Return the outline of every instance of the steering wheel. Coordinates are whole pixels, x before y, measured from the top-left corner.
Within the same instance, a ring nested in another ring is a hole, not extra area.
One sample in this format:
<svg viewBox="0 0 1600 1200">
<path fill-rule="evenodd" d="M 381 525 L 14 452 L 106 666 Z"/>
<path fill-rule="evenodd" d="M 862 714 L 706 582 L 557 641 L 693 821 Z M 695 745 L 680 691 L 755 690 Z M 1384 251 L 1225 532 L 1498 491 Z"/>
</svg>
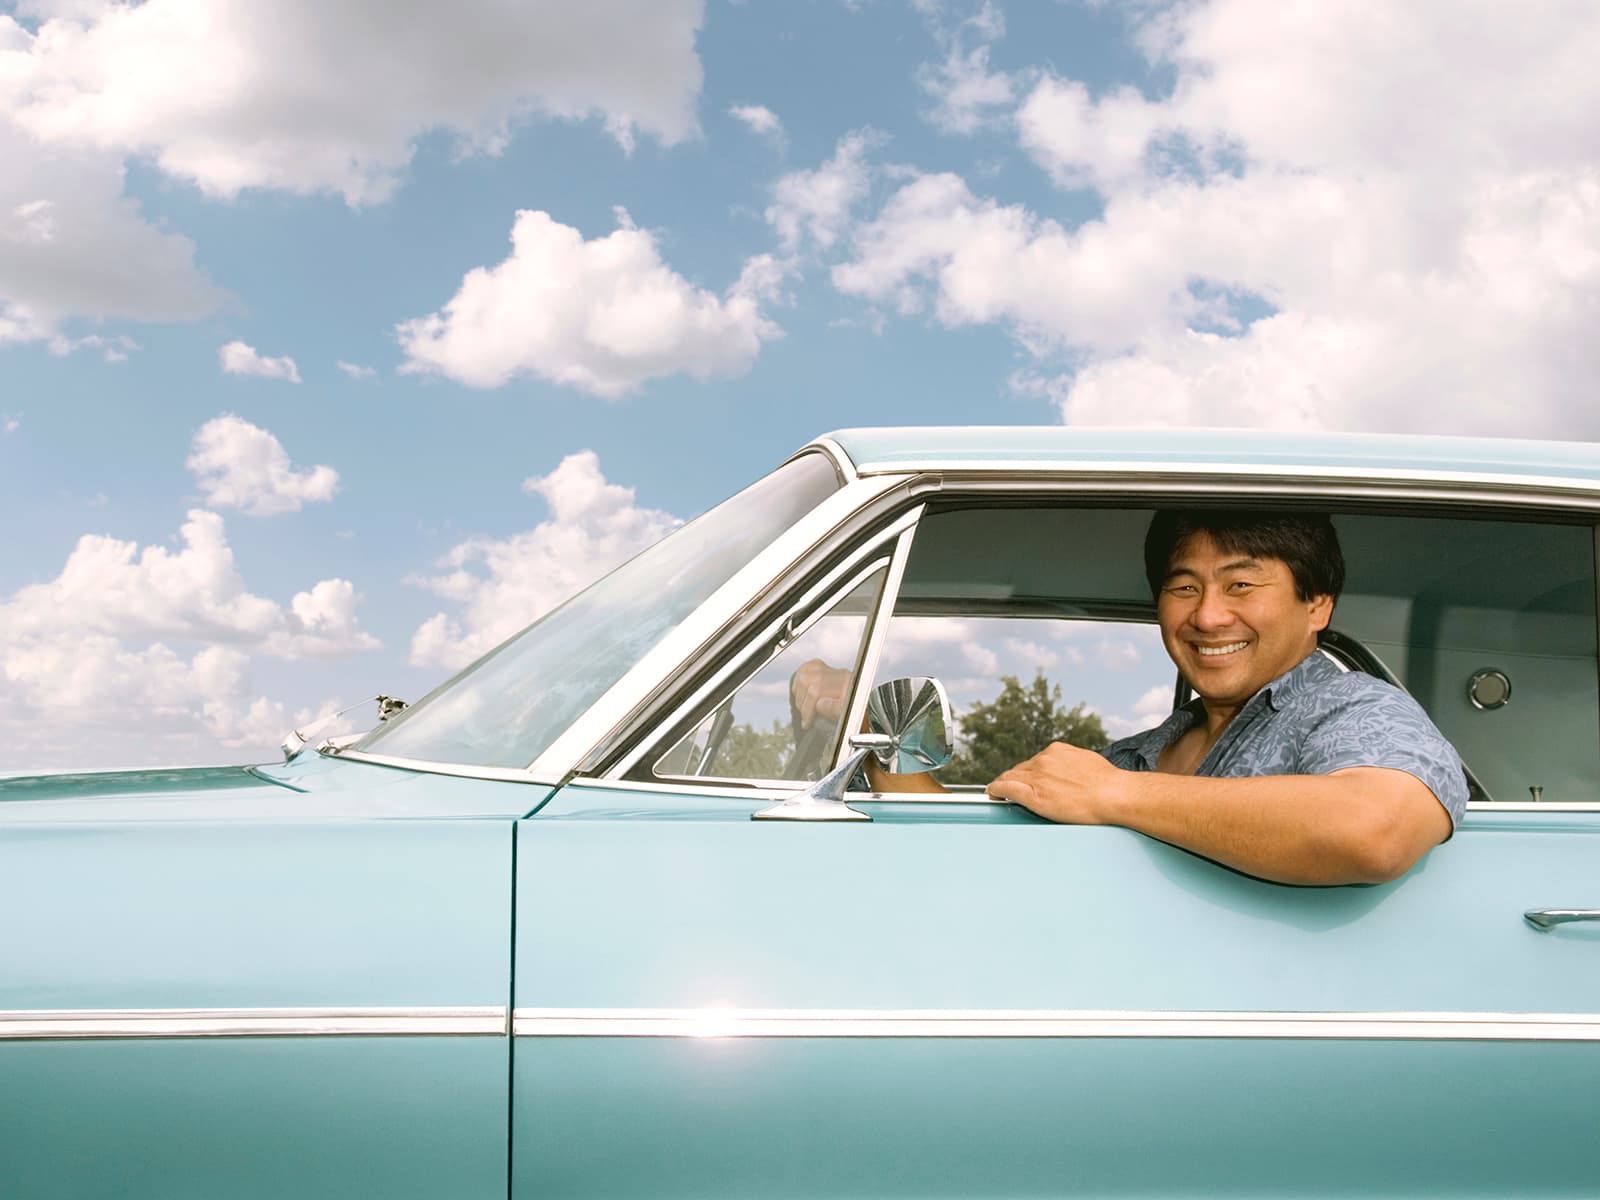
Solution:
<svg viewBox="0 0 1600 1200">
<path fill-rule="evenodd" d="M 838 730 L 838 722 L 819 716 L 814 717 L 811 726 L 800 731 L 795 748 L 785 765 L 781 774 L 782 779 L 797 781 L 818 779 L 825 772 L 827 752 L 832 746 Z"/>
</svg>

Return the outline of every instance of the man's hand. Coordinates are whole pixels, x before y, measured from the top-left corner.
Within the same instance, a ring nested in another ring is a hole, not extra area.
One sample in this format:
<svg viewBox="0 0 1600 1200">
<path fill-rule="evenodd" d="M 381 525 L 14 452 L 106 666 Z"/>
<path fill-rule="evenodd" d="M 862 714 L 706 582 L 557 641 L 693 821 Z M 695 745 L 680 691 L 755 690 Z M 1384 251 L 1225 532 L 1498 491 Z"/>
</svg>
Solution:
<svg viewBox="0 0 1600 1200">
<path fill-rule="evenodd" d="M 790 701 L 799 718 L 801 729 L 809 729 L 817 716 L 837 722 L 842 716 L 844 700 L 848 693 L 852 675 L 847 669 L 833 667 L 819 659 L 812 659 L 802 664 L 790 679 Z"/>
<path fill-rule="evenodd" d="M 1098 753 L 1056 741 L 1031 758 L 1005 772 L 987 786 L 987 795 L 1019 804 L 1052 821 L 1075 824 L 1100 824 L 1108 822 L 1119 791 L 1130 774 L 1114 766 Z"/>
</svg>

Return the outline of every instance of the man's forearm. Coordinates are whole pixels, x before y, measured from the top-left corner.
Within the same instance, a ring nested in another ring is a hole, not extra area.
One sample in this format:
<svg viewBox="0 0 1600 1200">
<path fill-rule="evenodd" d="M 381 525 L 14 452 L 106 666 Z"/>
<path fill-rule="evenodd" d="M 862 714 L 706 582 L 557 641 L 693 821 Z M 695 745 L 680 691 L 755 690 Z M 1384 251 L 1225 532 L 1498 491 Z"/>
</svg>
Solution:
<svg viewBox="0 0 1600 1200">
<path fill-rule="evenodd" d="M 1123 778 L 1100 799 L 1098 820 L 1126 826 L 1258 877 L 1294 884 L 1378 883 L 1396 878 L 1449 832 L 1449 817 L 1420 782 L 1400 771 L 1363 768 L 1328 775 L 1215 778 L 1170 775 L 1157 772 L 1121 772 Z"/>
</svg>

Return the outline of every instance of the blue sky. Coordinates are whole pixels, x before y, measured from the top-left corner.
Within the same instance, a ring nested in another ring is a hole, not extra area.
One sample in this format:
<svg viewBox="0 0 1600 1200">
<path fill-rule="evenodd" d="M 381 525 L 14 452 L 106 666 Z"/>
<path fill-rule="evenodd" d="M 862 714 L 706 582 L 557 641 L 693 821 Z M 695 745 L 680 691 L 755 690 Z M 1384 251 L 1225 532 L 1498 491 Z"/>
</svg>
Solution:
<svg viewBox="0 0 1600 1200">
<path fill-rule="evenodd" d="M 0 768 L 266 758 L 284 729 L 327 705 L 384 691 L 412 695 L 660 532 L 732 492 L 822 430 L 854 424 L 1087 423 L 1393 430 L 1595 439 L 1600 353 L 1591 332 L 1600 282 L 1600 16 L 1591 3 L 1299 5 L 1267 0 L 985 3 L 474 0 L 453 6 L 227 0 L 18 0 L 0 15 L 0 512 Z"/>
</svg>

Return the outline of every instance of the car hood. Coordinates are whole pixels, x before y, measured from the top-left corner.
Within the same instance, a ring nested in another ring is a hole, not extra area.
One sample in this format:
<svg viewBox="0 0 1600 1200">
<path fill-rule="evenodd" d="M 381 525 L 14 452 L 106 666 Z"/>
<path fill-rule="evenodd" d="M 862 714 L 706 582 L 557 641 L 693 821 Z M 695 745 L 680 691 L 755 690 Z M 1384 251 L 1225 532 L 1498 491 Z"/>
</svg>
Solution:
<svg viewBox="0 0 1600 1200">
<path fill-rule="evenodd" d="M 521 816 L 537 808 L 552 790 L 547 786 L 447 777 L 305 754 L 288 765 L 167 768 L 0 777 L 0 824 L 81 822 L 342 820 L 384 818 Z"/>
</svg>

